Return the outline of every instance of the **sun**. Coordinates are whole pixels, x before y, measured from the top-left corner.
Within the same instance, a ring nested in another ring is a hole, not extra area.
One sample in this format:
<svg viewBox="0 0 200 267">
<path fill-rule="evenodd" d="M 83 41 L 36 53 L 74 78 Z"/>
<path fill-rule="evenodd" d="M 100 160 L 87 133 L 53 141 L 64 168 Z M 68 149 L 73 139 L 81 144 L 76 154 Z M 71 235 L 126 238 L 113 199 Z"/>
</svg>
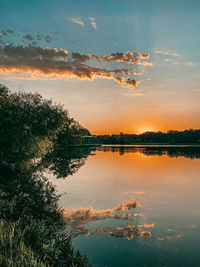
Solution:
<svg viewBox="0 0 200 267">
<path fill-rule="evenodd" d="M 155 127 L 151 126 L 140 126 L 142 127 L 138 127 L 137 132 L 139 134 L 141 134 L 145 132 L 151 132 L 156 131 Z"/>
</svg>

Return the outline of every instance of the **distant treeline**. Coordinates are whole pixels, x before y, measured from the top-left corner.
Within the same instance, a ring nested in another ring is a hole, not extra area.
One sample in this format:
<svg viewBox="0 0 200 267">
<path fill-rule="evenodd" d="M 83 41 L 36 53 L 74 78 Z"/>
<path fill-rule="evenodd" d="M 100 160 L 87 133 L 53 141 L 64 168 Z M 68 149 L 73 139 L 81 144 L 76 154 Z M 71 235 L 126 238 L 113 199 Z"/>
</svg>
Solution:
<svg viewBox="0 0 200 267">
<path fill-rule="evenodd" d="M 200 130 L 198 129 L 189 129 L 191 130 L 179 131 L 175 130 L 171 130 L 165 133 L 163 132 L 147 132 L 140 134 L 127 134 L 121 133 L 117 135 L 114 134 L 110 135 L 99 135 L 97 136 L 98 142 L 102 143 L 103 144 L 159 144 L 200 144 Z"/>
</svg>

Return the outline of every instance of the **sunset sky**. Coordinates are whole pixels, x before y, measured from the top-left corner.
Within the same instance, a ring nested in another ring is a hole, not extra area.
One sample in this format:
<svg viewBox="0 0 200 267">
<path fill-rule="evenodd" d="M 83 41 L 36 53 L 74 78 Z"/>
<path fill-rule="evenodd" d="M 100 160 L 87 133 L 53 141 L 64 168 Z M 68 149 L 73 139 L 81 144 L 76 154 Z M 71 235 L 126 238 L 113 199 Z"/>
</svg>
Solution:
<svg viewBox="0 0 200 267">
<path fill-rule="evenodd" d="M 62 104 L 69 111 L 69 115 L 73 117 L 90 130 L 92 134 L 131 133 L 140 133 L 146 131 L 166 131 L 170 129 L 182 130 L 192 128 L 200 128 L 200 51 L 200 0 L 142 0 L 138 1 L 132 0 L 31 0 L 0 0 L 0 83 L 4 84 L 13 90 L 29 92 L 37 92 L 44 96 Z"/>
</svg>

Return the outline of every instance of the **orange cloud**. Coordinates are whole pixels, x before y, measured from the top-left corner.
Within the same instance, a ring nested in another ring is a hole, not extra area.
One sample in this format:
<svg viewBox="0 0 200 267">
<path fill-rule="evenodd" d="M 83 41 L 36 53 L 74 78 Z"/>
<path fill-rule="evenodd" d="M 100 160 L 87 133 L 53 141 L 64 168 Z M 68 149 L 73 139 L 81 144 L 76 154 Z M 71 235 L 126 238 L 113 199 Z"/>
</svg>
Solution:
<svg viewBox="0 0 200 267">
<path fill-rule="evenodd" d="M 142 231 L 142 229 L 152 229 L 156 226 L 153 224 L 149 224 L 133 225 L 129 224 L 125 226 L 121 227 L 99 227 L 91 229 L 83 225 L 100 220 L 113 219 L 128 220 L 132 220 L 136 217 L 140 217 L 142 215 L 137 213 L 133 213 L 133 209 L 141 206 L 137 200 L 130 201 L 118 204 L 115 208 L 111 209 L 99 210 L 95 210 L 91 207 L 87 208 L 80 208 L 75 210 L 65 209 L 63 213 L 64 218 L 67 224 L 67 229 L 69 233 L 73 236 L 82 235 L 89 235 L 97 233 L 102 234 L 106 234 L 117 237 L 125 237 L 129 240 L 135 237 L 142 237 L 149 238 L 152 234 L 148 231 Z"/>
<path fill-rule="evenodd" d="M 140 62 L 140 59 L 147 58 L 149 58 L 150 54 L 148 53 L 143 54 L 137 53 L 132 53 L 131 51 L 127 51 L 125 54 L 120 52 L 110 54 L 109 56 L 94 56 L 92 57 L 100 61 L 102 61 L 109 62 L 114 61 L 127 64 L 127 65 L 138 64 L 140 65 L 146 63 L 146 65 L 152 65 L 152 62 Z"/>
<path fill-rule="evenodd" d="M 98 78 L 111 79 L 122 85 L 130 87 L 135 87 L 140 83 L 132 75 L 141 75 L 142 73 L 137 71 L 133 68 L 115 68 L 111 69 L 91 66 L 89 63 L 92 59 L 92 63 L 97 62 L 104 62 L 123 63 L 126 65 L 138 65 L 147 66 L 153 64 L 150 62 L 141 62 L 140 58 L 147 58 L 150 54 L 141 54 L 133 53 L 129 51 L 125 54 L 121 53 L 115 53 L 108 56 L 98 56 L 87 54 L 73 53 L 75 52 L 69 53 L 66 49 L 61 49 L 37 47 L 31 45 L 27 46 L 15 46 L 7 45 L 0 48 L 0 74 L 16 74 L 20 76 L 24 76 L 29 75 L 29 78 L 37 78 L 37 75 L 43 75 L 49 78 L 55 79 L 58 78 L 62 78 L 66 79 L 71 78 L 87 79 L 92 81 L 93 79 Z"/>
<path fill-rule="evenodd" d="M 151 62 L 140 62 L 137 64 L 144 66 L 153 66 L 153 63 Z"/>
<path fill-rule="evenodd" d="M 136 53 L 134 54 L 141 58 L 149 58 L 150 56 L 150 54 L 148 53 L 139 54 L 141 53 Z"/>
<path fill-rule="evenodd" d="M 92 27 L 95 29 L 97 29 L 97 24 L 96 26 L 95 18 L 94 17 L 90 17 L 88 18 L 90 22 Z"/>
<path fill-rule="evenodd" d="M 78 17 L 74 18 L 70 18 L 69 20 L 73 22 L 82 26 L 85 26 L 84 22 Z"/>
</svg>

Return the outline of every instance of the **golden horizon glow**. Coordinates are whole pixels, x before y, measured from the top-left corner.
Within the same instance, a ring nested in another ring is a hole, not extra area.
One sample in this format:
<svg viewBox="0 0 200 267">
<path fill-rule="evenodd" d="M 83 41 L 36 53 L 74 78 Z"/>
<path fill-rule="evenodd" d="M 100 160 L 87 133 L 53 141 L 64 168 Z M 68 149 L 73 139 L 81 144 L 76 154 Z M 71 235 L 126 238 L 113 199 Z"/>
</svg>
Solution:
<svg viewBox="0 0 200 267">
<path fill-rule="evenodd" d="M 142 134 L 142 133 L 150 131 L 155 132 L 159 132 L 167 133 L 169 130 L 180 131 L 190 130 L 191 128 L 183 128 L 175 127 L 177 128 L 171 127 L 172 128 L 163 129 L 151 127 L 145 127 L 147 126 L 136 129 L 132 130 L 133 131 L 123 129 L 121 130 L 106 130 L 108 131 L 102 130 L 90 130 L 91 134 L 94 135 L 113 135 L 111 134 L 119 135 L 121 132 L 125 134 Z M 194 129 L 200 129 L 198 128 L 192 128 Z"/>
<path fill-rule="evenodd" d="M 157 130 L 155 127 L 151 126 L 144 126 L 146 125 L 139 127 L 138 128 L 136 131 L 137 134 L 141 134 L 147 132 L 156 132 Z"/>
<path fill-rule="evenodd" d="M 113 119 L 109 119 L 108 121 L 101 121 L 101 118 L 99 118 L 98 123 L 93 123 L 91 122 L 87 123 L 87 121 L 83 122 L 84 126 L 89 129 L 92 134 L 103 135 L 110 134 L 108 135 L 117 134 L 121 132 L 125 134 L 140 134 L 149 131 L 158 132 L 158 131 L 167 133 L 170 130 L 174 130 L 181 131 L 193 129 L 199 129 L 200 125 L 197 120 L 197 116 L 194 115 L 190 120 L 190 114 L 185 114 L 181 117 L 178 113 L 178 116 L 172 118 L 171 114 L 167 115 L 154 112 L 151 117 L 145 118 L 144 114 L 133 114 L 133 113 L 126 118 L 125 116 L 119 116 L 117 120 Z M 111 113 L 110 117 L 113 115 Z"/>
</svg>

